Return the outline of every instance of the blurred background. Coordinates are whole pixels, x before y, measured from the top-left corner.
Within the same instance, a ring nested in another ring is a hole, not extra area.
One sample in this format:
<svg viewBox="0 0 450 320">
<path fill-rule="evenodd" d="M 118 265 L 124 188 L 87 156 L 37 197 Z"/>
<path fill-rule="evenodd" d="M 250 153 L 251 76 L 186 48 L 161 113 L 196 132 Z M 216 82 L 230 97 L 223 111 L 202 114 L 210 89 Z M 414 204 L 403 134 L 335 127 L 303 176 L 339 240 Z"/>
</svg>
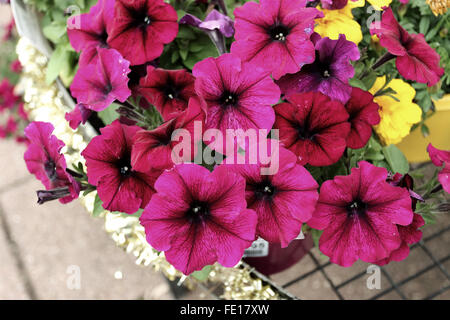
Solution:
<svg viewBox="0 0 450 320">
<path fill-rule="evenodd" d="M 216 298 L 214 289 L 201 286 L 190 291 L 170 282 L 159 273 L 137 265 L 133 256 L 118 249 L 105 231 L 103 220 L 91 218 L 77 200 L 63 207 L 58 202 L 48 203 L 43 207 L 36 203 L 35 190 L 42 188 L 39 182 L 28 173 L 23 160 L 24 146 L 13 139 L 0 139 L 0 299 L 211 299 Z M 358 262 L 352 268 L 343 268 L 332 264 L 314 248 L 291 268 L 272 276 L 272 280 L 294 295 L 303 299 L 450 299 L 450 218 L 448 212 L 438 215 L 436 223 L 425 229 L 422 242 L 414 246 L 409 257 L 403 262 L 394 262 L 381 269 L 380 288 L 368 289 L 367 280 L 371 275 L 367 270 L 368 264 Z M 8 6 L 0 4 L 0 22 L 2 34 L 11 20 L 11 14 Z M 414 146 L 406 141 L 402 149 L 417 161 L 427 160 L 422 156 L 417 156 L 413 151 Z"/>
</svg>

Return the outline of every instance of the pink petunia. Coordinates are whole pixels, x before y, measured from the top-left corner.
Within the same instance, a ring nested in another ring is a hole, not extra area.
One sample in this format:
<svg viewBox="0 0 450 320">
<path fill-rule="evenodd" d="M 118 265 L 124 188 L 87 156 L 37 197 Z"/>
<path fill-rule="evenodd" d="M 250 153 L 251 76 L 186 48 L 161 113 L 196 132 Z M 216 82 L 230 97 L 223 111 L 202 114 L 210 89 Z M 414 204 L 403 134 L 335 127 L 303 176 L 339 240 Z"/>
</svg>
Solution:
<svg viewBox="0 0 450 320">
<path fill-rule="evenodd" d="M 74 130 L 76 130 L 80 124 L 85 124 L 89 118 L 91 116 L 92 112 L 91 110 L 85 107 L 85 105 L 81 104 L 77 104 L 73 111 L 69 112 L 65 114 L 65 119 L 69 122 L 69 126 Z"/>
<path fill-rule="evenodd" d="M 22 66 L 19 60 L 15 60 L 11 63 L 10 68 L 10 70 L 16 73 L 19 73 L 19 75 L 22 71 Z"/>
<path fill-rule="evenodd" d="M 224 166 L 219 166 L 212 172 L 196 164 L 179 164 L 169 171 L 165 171 L 158 179 L 155 184 L 156 192 L 139 220 L 145 229 L 147 240 L 154 249 L 164 251 L 166 259 L 177 269 L 185 274 L 189 274 L 206 266 L 217 262 L 226 267 L 232 267 L 236 265 L 243 255 L 245 249 L 249 247 L 255 239 L 255 231 L 257 220 L 257 216 L 255 212 L 246 208 L 245 191 L 245 179 L 230 171 Z"/>
<path fill-rule="evenodd" d="M 67 188 L 64 194 L 65 196 L 59 199 L 62 204 L 70 202 L 78 197 L 80 189 L 79 183 L 75 181 L 73 177 L 66 172 L 66 163 L 65 158 L 60 150 L 66 145 L 53 134 L 54 128 L 51 123 L 41 122 L 32 122 L 25 128 L 25 135 L 28 141 L 28 147 L 24 155 L 24 159 L 28 168 L 29 172 L 35 175 L 37 179 L 41 181 L 47 190 L 60 189 Z"/>
<path fill-rule="evenodd" d="M 97 187 L 98 194 L 103 203 L 103 208 L 110 211 L 118 211 L 131 214 L 146 206 L 154 192 L 154 183 L 159 173 L 153 171 L 145 173 L 136 172 L 131 165 L 131 153 L 133 137 L 141 128 L 137 126 L 127 126 L 122 124 L 117 120 L 108 126 L 101 129 L 101 135 L 93 138 L 87 147 L 81 154 L 86 160 L 87 174 L 89 183 Z"/>
<path fill-rule="evenodd" d="M 315 166 L 327 166 L 336 163 L 342 156 L 346 148 L 346 140 L 350 130 L 350 123 L 347 121 L 349 116 L 345 108 L 340 102 L 332 100 L 319 92 L 309 93 L 295 94 L 288 97 L 288 102 L 279 104 L 274 107 L 276 115 L 276 119 L 274 128 L 279 129 L 280 141 L 290 150 L 298 156 L 299 163 L 303 165 L 308 164 Z"/>
<path fill-rule="evenodd" d="M 373 100 L 373 95 L 370 93 L 359 88 L 353 87 L 350 99 L 346 104 L 345 107 L 349 115 L 349 120 L 351 124 L 351 130 L 349 135 L 347 138 L 347 147 L 354 149 L 359 149 L 364 147 L 369 140 L 372 134 L 372 126 L 376 125 L 380 122 L 379 107 Z"/>
<path fill-rule="evenodd" d="M 267 70 L 277 79 L 286 74 L 298 72 L 302 66 L 313 62 L 315 54 L 314 46 L 310 39 L 314 26 L 314 19 L 323 15 L 314 8 L 305 8 L 306 0 L 260 0 L 260 4 L 253 2 L 249 2 L 240 7 L 235 9 L 235 37 L 236 41 L 232 44 L 231 53 L 239 57 L 244 61 L 251 61 L 256 65 Z"/>
<path fill-rule="evenodd" d="M 72 95 L 76 98 L 78 103 L 83 105 L 87 108 L 96 111 L 102 111 L 112 104 L 116 100 L 123 102 L 130 98 L 131 92 L 128 86 L 129 62 L 122 57 L 115 49 L 98 49 L 98 59 L 93 63 L 80 68 L 77 73 L 70 88 Z"/>
<path fill-rule="evenodd" d="M 17 122 L 13 116 L 10 116 L 7 121 L 6 128 L 5 126 L 6 132 L 9 134 L 13 134 L 17 132 L 18 126 Z"/>
<path fill-rule="evenodd" d="M 395 18 L 391 8 L 387 8 L 383 13 L 381 22 L 376 22 L 371 25 L 370 30 L 371 34 L 375 34 L 379 37 L 381 45 L 386 48 L 391 55 L 396 58 L 396 66 L 400 74 L 406 79 L 428 84 L 428 86 L 433 86 L 438 82 L 444 73 L 444 69 L 440 67 L 440 57 L 438 53 L 427 44 L 423 34 L 410 34 L 399 24 Z"/>
<path fill-rule="evenodd" d="M 162 116 L 165 121 L 169 120 L 175 117 L 181 112 L 187 108 L 189 99 L 195 95 L 194 83 L 195 79 L 187 70 L 166 70 L 158 68 L 155 69 L 153 66 L 148 66 L 146 77 L 141 78 L 139 86 L 134 90 L 139 94 L 143 96 L 149 103 L 155 106 Z"/>
<path fill-rule="evenodd" d="M 405 259 L 409 256 L 410 249 L 409 245 L 419 242 L 422 238 L 422 231 L 418 229 L 426 224 L 421 215 L 414 213 L 414 215 L 412 223 L 406 226 L 398 225 L 398 230 L 402 241 L 400 247 L 392 252 L 388 257 L 378 261 L 374 263 L 381 266 L 388 264 L 392 261 L 401 261 Z"/>
<path fill-rule="evenodd" d="M 0 111 L 13 108 L 20 99 L 20 97 L 14 94 L 14 86 L 9 80 L 5 78 L 0 84 Z"/>
<path fill-rule="evenodd" d="M 94 59 L 97 58 L 97 48 L 108 48 L 107 39 L 111 31 L 111 27 L 114 19 L 114 6 L 115 0 L 99 0 L 97 4 L 92 7 L 89 12 L 78 16 L 73 16 L 68 19 L 67 35 L 72 46 L 76 51 L 81 53 L 79 64 L 81 67 L 95 62 Z"/>
<path fill-rule="evenodd" d="M 245 131 L 249 129 L 263 129 L 270 130 L 273 126 L 275 115 L 271 105 L 277 103 L 280 97 L 280 90 L 267 73 L 253 63 L 246 63 L 230 54 L 225 54 L 217 58 L 208 58 L 197 63 L 193 69 L 193 73 L 196 78 L 195 84 L 196 92 L 207 102 L 205 129 L 218 129 L 225 139 L 227 129 L 241 129 Z M 222 153 L 220 144 L 211 143 L 210 147 Z M 222 146 L 226 145 L 224 140 Z"/>
<path fill-rule="evenodd" d="M 307 222 L 312 228 L 324 230 L 319 241 L 319 247 L 321 252 L 329 257 L 331 262 L 346 267 L 350 266 L 358 259 L 370 263 L 375 263 L 390 256 L 392 252 L 400 248 L 402 241 L 398 226 L 409 226 L 413 220 L 413 214 L 410 193 L 404 188 L 393 186 L 386 182 L 388 175 L 387 169 L 377 167 L 365 161 L 361 161 L 358 168 L 353 168 L 349 176 L 337 176 L 332 180 L 325 181 L 321 187 L 319 200 L 312 218 Z"/>
<path fill-rule="evenodd" d="M 450 193 L 450 151 L 440 150 L 429 144 L 427 150 L 432 161 L 435 166 L 439 167 L 443 166 L 442 170 L 438 173 L 438 179 L 442 186 L 444 190 L 448 193 Z"/>
<path fill-rule="evenodd" d="M 114 21 L 112 27 L 111 33 L 108 39 L 108 44 L 119 51 L 133 65 L 140 65 L 151 61 L 159 57 L 163 51 L 163 45 L 172 42 L 175 38 L 178 32 L 177 14 L 173 7 L 162 0 L 116 0 L 114 14 Z"/>
<path fill-rule="evenodd" d="M 349 81 L 354 75 L 354 69 L 351 62 L 360 59 L 360 54 L 358 48 L 353 42 L 346 40 L 345 35 L 341 34 L 338 40 L 333 40 L 327 37 L 322 38 L 316 32 L 310 37 L 315 45 L 316 57 L 313 63 L 303 66 L 301 70 L 294 74 L 284 76 L 276 82 L 280 87 L 283 94 L 288 95 L 298 93 L 317 91 L 329 96 L 331 98 L 339 101 L 345 104 L 349 99 L 353 88 L 349 85 Z"/>
<path fill-rule="evenodd" d="M 188 108 L 177 116 L 177 117 L 166 122 L 159 127 L 151 131 L 142 130 L 135 135 L 133 139 L 133 145 L 131 157 L 131 163 L 135 171 L 146 172 L 152 169 L 161 170 L 172 168 L 176 163 L 187 162 L 192 162 L 197 151 L 199 141 L 195 141 L 194 128 L 196 122 L 203 123 L 205 118 L 204 112 L 202 109 L 202 101 L 196 97 L 190 99 Z M 180 142 L 189 144 L 191 149 L 190 154 L 185 154 L 179 155 L 175 154 L 174 149 Z M 183 130 L 189 134 L 189 141 L 184 141 L 185 137 L 177 130 Z"/>
<path fill-rule="evenodd" d="M 269 166 L 258 161 L 256 165 L 249 162 L 237 165 L 235 160 L 232 164 L 228 164 L 230 159 L 226 159 L 224 163 L 230 170 L 243 176 L 246 181 L 246 197 L 248 208 L 254 210 L 258 216 L 258 221 L 256 232 L 258 236 L 272 243 L 280 243 L 282 247 L 287 247 L 291 241 L 297 238 L 301 231 L 302 224 L 312 217 L 318 198 L 318 184 L 307 170 L 302 166 L 297 164 L 297 156 L 282 146 L 278 151 L 271 154 L 272 161 L 277 161 L 278 171 L 270 175 L 263 175 L 261 169 Z"/>
</svg>

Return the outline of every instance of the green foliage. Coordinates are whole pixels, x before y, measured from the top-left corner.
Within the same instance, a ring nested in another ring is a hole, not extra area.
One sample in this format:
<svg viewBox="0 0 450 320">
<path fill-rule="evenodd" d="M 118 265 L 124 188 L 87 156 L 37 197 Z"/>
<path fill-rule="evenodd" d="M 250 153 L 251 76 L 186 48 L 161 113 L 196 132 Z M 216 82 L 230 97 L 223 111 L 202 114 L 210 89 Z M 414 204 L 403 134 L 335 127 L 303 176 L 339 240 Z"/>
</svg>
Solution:
<svg viewBox="0 0 450 320">
<path fill-rule="evenodd" d="M 408 173 L 409 169 L 409 164 L 406 158 L 400 149 L 399 149 L 394 145 L 388 145 L 390 146 L 383 147 L 383 153 L 387 162 L 388 163 L 390 167 L 392 172 L 397 173 L 405 174 Z"/>
<path fill-rule="evenodd" d="M 52 83 L 59 76 L 66 87 L 68 87 L 72 81 L 77 69 L 78 55 L 71 46 L 67 34 L 67 20 L 71 14 L 75 15 L 79 13 L 83 13 L 89 11 L 90 7 L 97 3 L 97 0 L 25 0 L 25 3 L 36 8 L 43 16 L 41 21 L 43 33 L 53 46 L 54 50 L 49 62 L 46 78 L 47 83 Z"/>
<path fill-rule="evenodd" d="M 180 25 L 179 32 L 174 42 L 166 46 L 164 51 L 160 59 L 160 66 L 167 69 L 177 69 L 186 68 L 191 70 L 196 63 L 208 57 L 217 57 L 219 54 L 214 44 L 206 33 L 191 26 L 187 25 Z"/>
<path fill-rule="evenodd" d="M 96 194 L 94 202 L 94 206 L 92 215 L 95 217 L 96 217 L 100 216 L 103 212 L 107 212 L 107 210 L 102 207 L 103 202 L 102 201 L 99 197 L 98 194 Z M 128 214 L 120 212 L 114 211 L 116 212 L 108 212 L 108 214 L 114 214 L 121 215 L 125 217 L 135 217 L 139 218 L 142 214 L 143 210 L 141 209 L 136 212 L 137 213 L 132 214 Z"/>
<path fill-rule="evenodd" d="M 119 114 L 115 111 L 119 108 L 119 105 L 113 103 L 112 105 L 111 105 L 107 108 L 106 109 L 99 112 L 98 113 L 99 118 L 102 120 L 105 125 L 111 124 L 113 121 L 119 118 Z"/>
<path fill-rule="evenodd" d="M 209 275 L 212 270 L 212 266 L 210 265 L 206 265 L 202 270 L 193 272 L 191 275 L 191 276 L 200 281 L 203 282 L 207 280 Z"/>
</svg>

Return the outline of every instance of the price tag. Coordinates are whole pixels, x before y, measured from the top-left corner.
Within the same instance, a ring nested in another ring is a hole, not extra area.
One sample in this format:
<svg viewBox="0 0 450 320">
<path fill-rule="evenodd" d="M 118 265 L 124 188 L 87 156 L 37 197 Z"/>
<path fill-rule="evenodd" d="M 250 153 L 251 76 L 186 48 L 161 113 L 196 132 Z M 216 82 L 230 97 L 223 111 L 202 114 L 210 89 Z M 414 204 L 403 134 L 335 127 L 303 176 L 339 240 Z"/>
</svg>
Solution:
<svg viewBox="0 0 450 320">
<path fill-rule="evenodd" d="M 243 258 L 244 257 L 264 257 L 268 256 L 269 252 L 269 243 L 265 240 L 261 238 L 258 239 L 252 243 L 251 247 L 245 250 Z"/>
</svg>

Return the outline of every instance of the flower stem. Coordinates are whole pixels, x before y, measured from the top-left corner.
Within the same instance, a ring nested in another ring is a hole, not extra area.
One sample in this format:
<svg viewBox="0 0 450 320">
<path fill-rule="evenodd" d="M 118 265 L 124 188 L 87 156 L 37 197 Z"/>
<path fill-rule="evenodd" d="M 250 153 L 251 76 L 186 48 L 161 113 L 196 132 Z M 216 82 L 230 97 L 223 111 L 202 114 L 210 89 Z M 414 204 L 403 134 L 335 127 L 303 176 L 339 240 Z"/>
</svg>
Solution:
<svg viewBox="0 0 450 320">
<path fill-rule="evenodd" d="M 381 57 L 370 67 L 371 71 L 373 71 L 375 70 L 387 62 L 395 58 L 395 55 L 392 54 L 388 52 Z M 370 72 L 367 70 L 358 78 L 361 80 L 367 76 Z"/>
<path fill-rule="evenodd" d="M 220 8 L 225 15 L 228 15 L 228 13 L 226 5 L 224 1 L 225 0 L 218 0 L 217 2 Z"/>
</svg>

